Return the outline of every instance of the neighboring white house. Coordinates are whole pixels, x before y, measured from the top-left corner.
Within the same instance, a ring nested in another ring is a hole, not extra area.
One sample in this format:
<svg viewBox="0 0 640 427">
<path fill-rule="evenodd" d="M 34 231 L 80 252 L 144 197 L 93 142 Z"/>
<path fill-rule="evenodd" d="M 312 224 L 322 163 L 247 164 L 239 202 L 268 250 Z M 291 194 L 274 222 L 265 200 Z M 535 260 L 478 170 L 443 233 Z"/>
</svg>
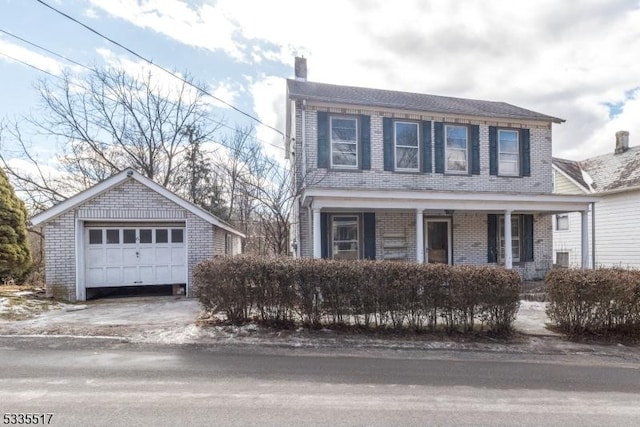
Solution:
<svg viewBox="0 0 640 427">
<path fill-rule="evenodd" d="M 590 265 L 601 266 L 615 266 L 640 268 L 640 229 L 639 225 L 640 213 L 640 146 L 629 148 L 629 133 L 625 131 L 616 132 L 616 144 L 611 153 L 579 161 L 575 161 L 553 158 L 553 165 L 556 193 L 569 194 L 588 194 L 598 196 L 600 200 L 595 206 L 594 236 L 590 233 L 589 237 Z M 580 266 L 581 255 L 579 215 L 573 214 L 558 216 L 554 219 L 554 263 L 565 266 Z M 588 221 L 593 221 L 590 212 Z M 593 240 L 595 240 L 595 251 L 593 251 Z"/>
<path fill-rule="evenodd" d="M 127 169 L 33 217 L 31 223 L 33 227 L 41 228 L 44 236 L 45 278 L 48 295 L 71 301 L 86 300 L 88 290 L 113 287 L 171 285 L 184 288 L 188 296 L 192 294 L 192 268 L 196 263 L 220 254 L 238 254 L 241 249 L 241 239 L 244 235 L 218 218 L 194 205 L 131 169 Z"/>
<path fill-rule="evenodd" d="M 595 198 L 584 194 L 568 195 L 553 194 L 552 167 L 552 126 L 563 120 L 505 103 L 310 82 L 306 78 L 306 59 L 296 58 L 296 79 L 287 81 L 286 134 L 290 136 L 286 152 L 295 170 L 296 199 L 292 232 L 296 256 L 347 259 L 375 259 L 456 264 L 501 264 L 518 270 L 525 279 L 543 277 L 552 265 L 552 214 L 575 211 L 587 212 Z"/>
</svg>

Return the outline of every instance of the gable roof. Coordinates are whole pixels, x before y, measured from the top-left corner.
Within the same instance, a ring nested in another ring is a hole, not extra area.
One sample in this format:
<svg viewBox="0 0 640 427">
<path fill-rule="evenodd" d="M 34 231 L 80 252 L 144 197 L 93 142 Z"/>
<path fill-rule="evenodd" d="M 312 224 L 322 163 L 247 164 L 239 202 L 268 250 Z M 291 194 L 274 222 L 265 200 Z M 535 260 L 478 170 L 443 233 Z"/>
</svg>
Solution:
<svg viewBox="0 0 640 427">
<path fill-rule="evenodd" d="M 583 171 L 579 162 L 566 159 L 552 157 L 552 164 L 564 174 L 568 178 L 576 184 L 580 186 L 585 192 L 590 192 L 588 184 L 584 181 Z"/>
<path fill-rule="evenodd" d="M 624 152 L 618 154 L 610 153 L 584 160 L 580 164 L 585 171 L 594 179 L 593 187 L 597 192 L 620 191 L 638 187 L 640 186 L 640 146 L 636 146 L 629 148 Z"/>
<path fill-rule="evenodd" d="M 245 238 L 246 236 L 219 218 L 191 203 L 160 185 L 142 175 L 130 168 L 128 168 L 85 190 L 32 217 L 31 220 L 32 227 L 45 223 L 74 208 L 114 188 L 127 180 L 132 179 L 136 181 L 180 206 L 191 213 L 212 224 L 240 237 Z"/>
<path fill-rule="evenodd" d="M 506 103 L 414 93 L 320 83 L 288 79 L 287 84 L 289 99 L 303 99 L 326 102 L 379 107 L 447 114 L 458 114 L 482 117 L 530 120 L 561 123 L 565 120 L 532 111 Z"/>
</svg>

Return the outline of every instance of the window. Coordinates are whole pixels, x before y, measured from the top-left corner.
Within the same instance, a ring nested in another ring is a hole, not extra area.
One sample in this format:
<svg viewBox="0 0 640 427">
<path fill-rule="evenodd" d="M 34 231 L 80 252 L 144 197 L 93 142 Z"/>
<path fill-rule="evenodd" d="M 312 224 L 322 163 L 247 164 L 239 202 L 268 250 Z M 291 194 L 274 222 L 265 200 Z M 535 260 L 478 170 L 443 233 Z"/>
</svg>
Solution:
<svg viewBox="0 0 640 427">
<path fill-rule="evenodd" d="M 518 131 L 512 130 L 498 130 L 498 175 L 504 175 L 519 176 L 519 144 Z"/>
<path fill-rule="evenodd" d="M 396 161 L 395 170 L 400 170 L 417 171 L 419 168 L 419 155 L 418 132 L 418 123 L 402 122 L 395 122 L 394 127 L 394 134 L 396 155 L 395 157 Z"/>
<path fill-rule="evenodd" d="M 139 242 L 144 244 L 148 243 L 152 243 L 152 230 L 150 229 L 140 229 L 139 232 Z"/>
<path fill-rule="evenodd" d="M 556 252 L 556 264 L 562 267 L 569 267 L 569 252 Z"/>
<path fill-rule="evenodd" d="M 225 254 L 228 255 L 233 255 L 233 236 L 227 233 L 225 235 Z"/>
<path fill-rule="evenodd" d="M 563 214 L 565 215 L 556 215 L 556 230 L 560 231 L 563 230 L 569 230 L 569 218 L 567 214 Z"/>
<path fill-rule="evenodd" d="M 446 125 L 445 128 L 445 148 L 446 172 L 460 173 L 464 173 L 468 172 L 468 130 L 466 126 Z"/>
<path fill-rule="evenodd" d="M 331 117 L 330 120 L 331 157 L 332 167 L 336 167 L 357 168 L 358 164 L 357 142 L 358 138 L 357 131 L 357 121 L 355 118 L 341 117 Z"/>
<path fill-rule="evenodd" d="M 118 229 L 109 229 L 107 230 L 106 231 L 106 243 L 109 244 L 119 244 L 120 242 L 120 238 L 119 240 L 120 234 L 120 230 Z"/>
<path fill-rule="evenodd" d="M 171 242 L 174 243 L 182 243 L 183 241 L 183 230 L 181 229 L 172 229 L 171 232 Z"/>
<path fill-rule="evenodd" d="M 91 229 L 93 230 L 89 230 L 89 244 L 102 244 L 103 237 L 102 230 L 100 229 Z"/>
<path fill-rule="evenodd" d="M 155 242 L 158 243 L 167 243 L 168 241 L 168 230 L 166 229 L 156 229 L 155 231 L 156 235 L 156 239 Z"/>
<path fill-rule="evenodd" d="M 136 243 L 136 230 L 134 229 L 124 229 L 123 232 L 123 243 L 128 244 L 132 244 Z"/>
<path fill-rule="evenodd" d="M 520 262 L 521 242 L 521 231 L 520 216 L 516 215 L 512 215 L 511 220 L 511 226 L 512 260 L 514 262 Z M 498 229 L 500 246 L 499 247 L 499 259 L 504 260 L 505 258 L 504 224 L 504 217 L 500 216 L 499 225 Z"/>
<path fill-rule="evenodd" d="M 331 229 L 332 247 L 332 258 L 337 259 L 352 260 L 359 259 L 359 216 L 333 216 Z"/>
</svg>

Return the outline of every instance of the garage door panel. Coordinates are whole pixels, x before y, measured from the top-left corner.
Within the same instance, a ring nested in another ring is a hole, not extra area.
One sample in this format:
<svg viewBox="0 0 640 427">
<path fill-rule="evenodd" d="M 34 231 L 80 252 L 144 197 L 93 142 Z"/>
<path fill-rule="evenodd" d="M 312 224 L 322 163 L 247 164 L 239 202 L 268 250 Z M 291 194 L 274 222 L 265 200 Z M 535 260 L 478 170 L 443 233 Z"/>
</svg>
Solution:
<svg viewBox="0 0 640 427">
<path fill-rule="evenodd" d="M 104 249 L 101 247 L 89 247 L 87 254 L 87 260 L 86 258 L 87 265 L 94 266 L 100 266 L 104 265 L 104 260 L 105 258 L 104 253 Z"/>
<path fill-rule="evenodd" d="M 184 265 L 186 264 L 185 259 L 186 261 L 185 251 L 184 247 L 180 246 L 181 247 L 172 247 L 171 250 L 171 263 L 173 264 Z"/>
<path fill-rule="evenodd" d="M 137 265 L 135 266 L 128 266 L 123 268 L 123 283 L 126 284 L 132 284 L 138 280 L 138 269 Z"/>
<path fill-rule="evenodd" d="M 104 274 L 104 268 L 88 268 L 86 274 L 86 278 L 87 286 L 91 285 L 98 286 L 105 283 Z"/>
<path fill-rule="evenodd" d="M 155 264 L 155 248 L 151 247 L 145 247 L 139 249 L 138 263 L 144 265 L 150 265 Z"/>
<path fill-rule="evenodd" d="M 106 265 L 109 267 L 121 267 L 123 263 L 122 250 L 123 249 L 119 248 L 106 248 Z"/>
<path fill-rule="evenodd" d="M 152 266 L 140 266 L 139 269 L 140 280 L 142 284 L 152 284 L 156 283 L 154 275 L 154 267 Z"/>
<path fill-rule="evenodd" d="M 169 266 L 156 266 L 156 280 L 159 282 L 167 282 L 171 281 L 170 270 Z"/>
<path fill-rule="evenodd" d="M 126 266 L 137 266 L 138 264 L 137 253 L 137 249 L 135 248 L 129 248 L 125 247 L 124 249 L 123 247 L 123 265 Z"/>
<path fill-rule="evenodd" d="M 174 283 L 180 283 L 184 282 L 186 275 L 186 268 L 181 266 L 179 267 L 176 266 L 171 269 L 171 281 Z"/>
<path fill-rule="evenodd" d="M 108 267 L 104 270 L 106 270 L 106 283 L 110 285 L 112 285 L 117 284 L 122 282 L 122 268 L 120 267 Z"/>
</svg>

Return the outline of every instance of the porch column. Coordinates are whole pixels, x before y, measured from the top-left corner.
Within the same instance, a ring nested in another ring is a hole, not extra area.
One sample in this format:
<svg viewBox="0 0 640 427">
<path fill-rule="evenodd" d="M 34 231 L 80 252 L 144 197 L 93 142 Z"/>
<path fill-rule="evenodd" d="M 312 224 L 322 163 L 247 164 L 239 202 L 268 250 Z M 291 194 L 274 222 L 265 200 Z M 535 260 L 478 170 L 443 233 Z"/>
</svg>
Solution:
<svg viewBox="0 0 640 427">
<path fill-rule="evenodd" d="M 505 240 L 504 249 L 504 266 L 508 269 L 512 269 L 513 265 L 512 250 L 512 241 L 511 218 L 511 210 L 504 210 L 504 242 Z"/>
<path fill-rule="evenodd" d="M 424 246 L 424 220 L 423 211 L 419 208 L 416 212 L 416 259 L 417 263 L 424 263 L 425 259 Z"/>
<path fill-rule="evenodd" d="M 315 209 L 314 207 L 313 212 L 313 231 L 312 235 L 313 241 L 313 257 L 318 259 L 322 257 L 321 234 L 321 214 L 320 209 Z"/>
<path fill-rule="evenodd" d="M 582 210 L 581 213 L 581 268 L 589 268 L 589 255 L 588 232 L 588 210 Z"/>
</svg>

